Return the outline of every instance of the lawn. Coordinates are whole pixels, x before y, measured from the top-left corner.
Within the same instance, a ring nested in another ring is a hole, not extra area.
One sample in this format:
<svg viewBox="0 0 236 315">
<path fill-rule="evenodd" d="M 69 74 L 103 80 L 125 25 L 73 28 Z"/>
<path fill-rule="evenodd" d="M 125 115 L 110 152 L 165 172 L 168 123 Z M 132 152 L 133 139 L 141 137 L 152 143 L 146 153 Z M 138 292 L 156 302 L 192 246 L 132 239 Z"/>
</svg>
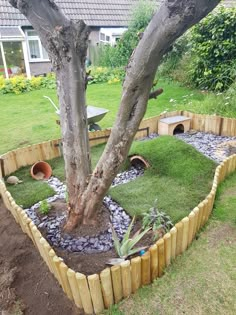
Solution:
<svg viewBox="0 0 236 315">
<path fill-rule="evenodd" d="M 150 286 L 145 287 L 141 289 L 134 295 L 123 301 L 117 306 L 112 307 L 106 314 L 119 315 L 134 315 L 138 314 L 153 315 L 160 315 L 203 314 L 214 315 L 219 314 L 234 315 L 236 308 L 236 271 L 235 267 L 236 247 L 236 174 L 233 174 L 220 186 L 212 216 L 207 226 L 198 236 L 198 240 L 194 242 L 188 250 L 183 255 L 178 257 L 167 269 L 164 276 L 156 281 Z"/>
<path fill-rule="evenodd" d="M 1 123 L 0 128 L 1 141 L 0 142 L 0 155 L 10 150 L 30 144 L 36 143 L 60 137 L 60 128 L 55 122 L 58 117 L 55 113 L 55 110 L 48 100 L 43 97 L 45 95 L 51 97 L 56 104 L 58 103 L 55 90 L 42 89 L 18 95 L 11 94 L 1 95 L 0 100 Z M 159 85 L 164 88 L 164 93 L 155 100 L 150 100 L 145 117 L 151 117 L 157 115 L 166 110 L 171 111 L 177 108 L 183 108 L 188 100 L 192 100 L 199 101 L 204 99 L 204 95 L 198 92 L 180 86 L 176 83 L 171 83 L 160 80 Z M 94 106 L 107 108 L 109 112 L 101 122 L 100 124 L 102 128 L 107 128 L 112 126 L 117 112 L 121 93 L 121 84 L 97 84 L 88 86 L 87 103 Z M 169 101 L 174 99 L 176 102 Z"/>
<path fill-rule="evenodd" d="M 149 141 L 135 141 L 131 147 L 130 154 L 140 154 L 150 163 L 151 167 L 145 171 L 144 175 L 131 182 L 111 188 L 109 194 L 132 216 L 136 215 L 140 216 L 152 207 L 155 199 L 158 198 L 158 207 L 171 216 L 172 222 L 177 222 L 189 213 L 199 202 L 203 200 L 210 190 L 211 185 L 216 164 L 198 152 L 191 146 L 171 136 L 163 136 Z M 8 190 L 12 193 L 17 203 L 27 207 L 31 204 L 40 200 L 44 199 L 51 194 L 51 189 L 41 186 L 46 184 L 42 182 L 38 182 L 30 178 L 29 171 L 29 167 L 20 169 L 14 174 L 24 181 L 22 184 L 15 186 L 8 186 Z M 64 162 L 60 157 L 49 162 L 52 167 L 54 175 L 64 181 Z M 101 145 L 92 148 L 92 154 L 93 158 L 92 162 L 94 167 L 101 154 L 105 145 Z M 34 188 L 34 194 L 30 193 Z"/>
</svg>

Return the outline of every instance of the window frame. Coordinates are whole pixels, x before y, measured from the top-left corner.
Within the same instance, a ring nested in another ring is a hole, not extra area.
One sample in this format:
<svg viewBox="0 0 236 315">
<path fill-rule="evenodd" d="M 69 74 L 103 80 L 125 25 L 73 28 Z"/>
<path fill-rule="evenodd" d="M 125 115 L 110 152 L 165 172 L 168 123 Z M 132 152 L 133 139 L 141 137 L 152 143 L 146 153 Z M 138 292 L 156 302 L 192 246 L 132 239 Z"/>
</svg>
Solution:
<svg viewBox="0 0 236 315">
<path fill-rule="evenodd" d="M 32 36 L 27 33 L 35 30 L 27 30 L 25 31 L 26 35 L 27 49 L 28 50 L 29 62 L 33 63 L 42 62 L 50 62 L 50 59 L 48 58 L 43 58 L 43 47 L 40 39 L 38 35 L 34 35 Z M 29 42 L 30 40 L 37 41 L 38 43 L 39 48 L 40 58 L 31 58 L 31 55 Z"/>
<path fill-rule="evenodd" d="M 99 41 L 100 43 L 109 44 L 111 45 L 111 36 L 106 34 L 105 32 L 101 32 L 100 30 L 99 35 Z M 107 41 L 107 37 L 109 37 L 109 41 Z M 100 38 L 103 36 L 104 36 L 104 39 Z"/>
</svg>

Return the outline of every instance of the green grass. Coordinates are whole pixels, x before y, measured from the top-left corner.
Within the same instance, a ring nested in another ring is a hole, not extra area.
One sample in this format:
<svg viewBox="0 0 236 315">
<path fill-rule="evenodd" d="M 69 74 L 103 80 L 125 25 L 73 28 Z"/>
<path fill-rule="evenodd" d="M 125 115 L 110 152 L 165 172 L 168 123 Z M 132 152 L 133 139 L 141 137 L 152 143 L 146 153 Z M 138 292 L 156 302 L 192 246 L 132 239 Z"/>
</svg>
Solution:
<svg viewBox="0 0 236 315">
<path fill-rule="evenodd" d="M 225 222 L 230 222 L 235 225 L 236 225 L 236 174 L 232 174 L 223 184 L 221 184 L 217 192 L 217 194 L 215 204 L 215 209 L 213 213 L 213 217 L 215 220 L 219 220 Z"/>
<path fill-rule="evenodd" d="M 145 171 L 144 176 L 140 177 L 134 181 L 110 189 L 111 196 L 116 200 L 132 215 L 139 215 L 148 210 L 153 204 L 155 199 L 158 198 L 158 207 L 171 216 L 172 220 L 175 222 L 181 219 L 189 213 L 199 202 L 205 198 L 210 189 L 215 168 L 215 163 L 205 157 L 193 148 L 182 141 L 170 136 L 163 136 L 152 140 L 143 142 L 139 141 L 134 142 L 130 150 L 130 154 L 140 154 L 150 163 L 151 167 Z"/>
<path fill-rule="evenodd" d="M 150 286 L 145 287 L 141 289 L 135 294 L 110 309 L 106 314 L 119 315 L 135 315 L 139 314 L 152 315 L 160 315 L 201 314 L 216 315 L 220 314 L 231 315 L 235 314 L 236 288 L 236 271 L 235 267 L 236 247 L 236 193 L 236 172 L 220 186 L 217 196 L 212 216 L 207 226 L 199 235 L 199 237 L 183 255 L 178 257 L 166 270 L 165 275 L 157 280 Z"/>
<path fill-rule="evenodd" d="M 36 143 L 60 137 L 60 127 L 54 122 L 58 118 L 52 105 L 42 96 L 47 95 L 57 104 L 56 90 L 42 89 L 19 95 L 8 94 L 6 95 L 1 95 L 0 100 L 1 124 L 0 127 L 1 140 L 0 145 L 0 155 L 10 150 L 30 144 Z M 107 128 L 112 126 L 117 112 L 121 95 L 121 84 L 115 84 L 109 85 L 107 84 L 88 85 L 87 96 L 87 103 L 94 106 L 107 108 L 109 112 L 100 123 L 102 128 Z M 164 93 L 155 100 L 150 100 L 145 117 L 151 117 L 159 114 L 165 110 L 173 111 L 177 108 L 175 104 L 169 100 L 175 98 L 180 106 L 184 107 L 186 102 L 186 95 L 191 95 L 188 99 L 201 100 L 205 97 L 201 93 L 184 88 L 175 83 L 171 83 L 160 80 L 158 85 L 164 88 Z"/>
<path fill-rule="evenodd" d="M 148 141 L 137 141 L 133 143 L 130 154 L 139 153 L 150 163 L 151 167 L 145 171 L 145 175 L 129 183 L 121 185 L 111 188 L 109 192 L 114 199 L 132 215 L 140 215 L 152 206 L 155 199 L 158 198 L 158 207 L 171 216 L 172 221 L 176 222 L 188 214 L 209 192 L 212 181 L 215 168 L 215 163 L 205 157 L 198 152 L 191 146 L 174 137 L 164 136 Z M 37 201 L 45 199 L 48 192 L 45 189 L 45 195 L 42 196 L 40 182 L 30 180 L 29 184 L 25 183 L 29 176 L 29 168 L 24 168 L 14 174 L 24 180 L 24 184 L 9 187 L 10 192 L 12 192 L 14 197 L 17 191 L 17 201 L 24 205 L 32 202 L 32 197 L 37 196 Z M 64 161 L 60 158 L 49 161 L 54 175 L 64 181 Z M 102 152 L 104 145 L 100 145 L 92 148 L 92 163 L 94 167 Z M 34 196 L 33 196 L 26 194 L 26 189 L 31 189 L 32 182 L 38 185 L 34 187 Z"/>
<path fill-rule="evenodd" d="M 11 193 L 17 204 L 22 206 L 25 208 L 29 207 L 37 202 L 45 199 L 50 196 L 54 196 L 55 192 L 48 184 L 42 181 L 38 181 L 33 179 L 30 174 L 30 167 L 25 167 L 16 171 L 14 174 L 16 176 L 21 180 L 23 181 L 23 182 L 17 185 L 13 185 L 7 184 L 7 190 Z"/>
<path fill-rule="evenodd" d="M 31 166 L 27 166 L 29 167 L 24 167 L 16 171 L 14 175 L 24 182 L 17 185 L 13 185 L 7 184 L 7 189 L 12 195 L 18 205 L 22 205 L 25 208 L 30 206 L 55 194 L 54 190 L 46 183 L 42 181 L 33 180 L 30 174 L 30 170 Z M 65 181 L 64 161 L 63 158 L 56 158 L 51 160 L 47 161 L 50 165 L 54 176 L 58 177 L 61 181 Z M 92 153 L 92 162 L 93 168 L 100 157 L 104 147 L 104 145 L 99 145 L 91 149 Z"/>
</svg>

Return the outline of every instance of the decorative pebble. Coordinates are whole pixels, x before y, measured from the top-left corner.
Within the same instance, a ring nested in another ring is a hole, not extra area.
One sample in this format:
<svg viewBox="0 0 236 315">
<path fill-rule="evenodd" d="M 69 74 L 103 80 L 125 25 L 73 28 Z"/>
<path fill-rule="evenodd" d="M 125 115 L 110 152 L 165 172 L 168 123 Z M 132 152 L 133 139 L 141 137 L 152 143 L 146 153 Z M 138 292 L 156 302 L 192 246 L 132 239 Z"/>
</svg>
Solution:
<svg viewBox="0 0 236 315">
<path fill-rule="evenodd" d="M 78 252 L 91 253 L 107 251 L 113 247 L 112 232 L 111 226 L 104 232 L 92 237 L 84 237 L 76 238 L 67 234 L 61 235 L 60 230 L 60 226 L 66 220 L 66 215 L 56 216 L 55 217 L 47 216 L 39 218 L 36 211 L 39 207 L 41 203 L 37 203 L 30 208 L 26 209 L 25 210 L 27 214 L 39 228 L 45 228 L 47 231 L 47 238 L 51 245 L 62 248 L 69 251 Z M 236 137 L 222 137 L 201 132 L 198 132 L 194 134 L 187 133 L 175 135 L 176 137 L 194 146 L 201 153 L 219 163 L 227 157 L 229 153 L 227 146 L 224 146 L 219 150 L 221 143 L 236 141 Z M 110 196 L 106 196 L 103 201 L 104 205 L 110 210 L 110 221 L 120 240 L 126 231 L 131 221 L 131 219 L 124 209 L 117 204 Z M 114 180 L 112 186 L 116 186 L 120 184 L 126 183 L 144 174 L 144 169 L 132 166 L 129 170 L 118 174 Z M 50 203 L 59 199 L 65 199 L 66 191 L 66 186 L 57 177 L 51 177 L 47 182 L 55 191 L 55 195 L 46 199 Z M 142 141 L 152 139 L 159 136 L 156 134 L 152 134 L 140 140 Z M 141 250 L 140 255 L 143 254 Z"/>
</svg>

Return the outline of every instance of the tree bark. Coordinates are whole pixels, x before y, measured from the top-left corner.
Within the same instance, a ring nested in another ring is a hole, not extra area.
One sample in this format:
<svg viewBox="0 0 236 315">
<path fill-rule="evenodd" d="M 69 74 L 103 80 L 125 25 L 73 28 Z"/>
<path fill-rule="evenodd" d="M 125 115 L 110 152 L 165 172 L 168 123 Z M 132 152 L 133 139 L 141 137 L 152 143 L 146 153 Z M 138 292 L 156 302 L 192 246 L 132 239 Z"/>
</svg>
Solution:
<svg viewBox="0 0 236 315">
<path fill-rule="evenodd" d="M 87 50 L 87 42 L 89 34 L 89 29 L 83 21 L 73 22 L 68 20 L 52 0 L 11 0 L 10 3 L 21 11 L 25 15 L 39 35 L 44 47 L 47 49 L 56 75 L 57 85 L 57 90 L 60 106 L 60 122 L 62 135 L 63 153 L 65 164 L 66 181 L 69 200 L 69 209 L 78 211 L 78 195 L 82 193 L 86 187 L 88 179 L 91 173 L 91 165 L 89 143 L 86 105 L 85 90 L 87 82 L 85 67 L 85 61 Z"/>
<path fill-rule="evenodd" d="M 84 22 L 73 23 L 65 17 L 52 0 L 8 0 L 12 5 L 16 7 L 26 16 L 38 33 L 52 60 L 57 77 L 58 93 L 60 103 L 63 144 L 70 212 L 66 226 L 66 230 L 71 230 L 79 223 L 87 224 L 95 223 L 96 213 L 101 206 L 103 199 L 126 157 L 140 123 L 145 113 L 150 92 L 157 68 L 162 57 L 177 38 L 206 15 L 218 4 L 221 0 L 166 0 L 155 14 L 132 55 L 128 64 L 124 83 L 119 111 L 108 142 L 100 159 L 92 174 L 91 173 L 88 133 L 85 103 L 85 71 L 84 67 L 88 35 L 88 29 Z"/>
<path fill-rule="evenodd" d="M 79 209 L 83 213 L 84 223 L 90 222 L 94 217 L 97 211 L 101 206 L 103 199 L 109 188 L 120 167 L 126 158 L 132 142 L 141 121 L 145 113 L 150 92 L 157 68 L 160 62 L 162 57 L 176 39 L 180 36 L 190 27 L 196 23 L 210 12 L 219 2 L 219 0 L 187 0 L 179 1 L 169 0 L 164 3 L 157 12 L 152 19 L 137 47 L 132 55 L 127 68 L 126 77 L 123 86 L 122 96 L 119 111 L 109 139 L 104 151 L 95 169 L 92 174 L 86 189 L 79 198 Z M 68 229 L 72 229 L 74 221 L 76 223 L 76 213 L 74 213 L 71 221 L 69 217 L 67 225 Z M 78 211 L 78 219 L 80 214 Z"/>
</svg>

